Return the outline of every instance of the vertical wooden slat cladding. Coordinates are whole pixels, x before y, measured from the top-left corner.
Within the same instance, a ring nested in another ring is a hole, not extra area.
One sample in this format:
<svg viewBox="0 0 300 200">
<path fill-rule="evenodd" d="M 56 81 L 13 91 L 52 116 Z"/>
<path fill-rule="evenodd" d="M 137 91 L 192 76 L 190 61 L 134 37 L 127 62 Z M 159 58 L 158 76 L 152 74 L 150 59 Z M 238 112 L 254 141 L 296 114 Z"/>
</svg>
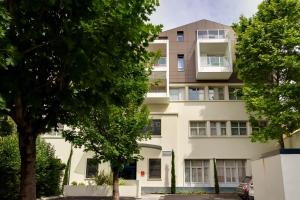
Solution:
<svg viewBox="0 0 300 200">
<path fill-rule="evenodd" d="M 234 48 L 235 40 L 235 34 L 231 27 L 221 24 L 207 20 L 202 20 L 195 22 L 182 26 L 169 30 L 165 31 L 160 34 L 160 37 L 168 37 L 169 43 L 169 54 L 170 58 L 169 62 L 170 72 L 170 83 L 195 83 L 212 82 L 239 83 L 241 82 L 237 77 L 234 72 L 228 80 L 204 80 L 202 81 L 196 80 L 196 69 L 195 48 L 197 37 L 197 30 L 202 29 L 225 29 L 229 30 L 230 37 L 232 41 L 232 58 L 235 59 L 235 52 Z M 184 54 L 185 62 L 185 69 L 182 73 L 177 71 L 177 54 Z M 184 41 L 180 42 L 176 41 L 177 31 L 184 31 Z"/>
</svg>

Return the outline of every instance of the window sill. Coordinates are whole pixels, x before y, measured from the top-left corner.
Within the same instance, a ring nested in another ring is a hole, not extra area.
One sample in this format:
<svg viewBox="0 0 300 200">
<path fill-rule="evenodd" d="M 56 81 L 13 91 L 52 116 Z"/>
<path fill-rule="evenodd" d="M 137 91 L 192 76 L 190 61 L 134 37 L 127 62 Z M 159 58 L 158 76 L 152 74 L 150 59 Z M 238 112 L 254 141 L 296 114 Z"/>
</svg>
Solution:
<svg viewBox="0 0 300 200">
<path fill-rule="evenodd" d="M 154 138 L 162 138 L 162 136 L 160 135 L 151 135 L 151 139 Z"/>
<path fill-rule="evenodd" d="M 147 181 L 162 181 L 162 179 L 160 178 L 148 178 Z"/>
<path fill-rule="evenodd" d="M 242 100 L 169 100 L 169 102 L 245 102 Z"/>
</svg>

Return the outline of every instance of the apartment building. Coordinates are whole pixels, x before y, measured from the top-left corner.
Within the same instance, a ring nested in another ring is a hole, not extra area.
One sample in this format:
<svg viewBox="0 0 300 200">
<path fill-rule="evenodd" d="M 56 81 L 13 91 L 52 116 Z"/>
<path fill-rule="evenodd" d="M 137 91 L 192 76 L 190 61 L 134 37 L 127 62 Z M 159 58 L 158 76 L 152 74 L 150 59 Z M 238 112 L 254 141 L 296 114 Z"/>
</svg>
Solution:
<svg viewBox="0 0 300 200">
<path fill-rule="evenodd" d="M 123 178 L 138 180 L 144 193 L 159 192 L 168 192 L 171 184 L 171 151 L 175 151 L 176 187 L 182 191 L 199 190 L 212 191 L 214 183 L 213 159 L 216 159 L 216 163 L 221 190 L 228 191 L 237 186 L 245 175 L 251 175 L 251 159 L 255 159 L 263 153 L 279 148 L 273 143 L 264 144 L 252 143 L 249 137 L 253 128 L 249 122 L 240 90 L 243 84 L 237 77 L 233 67 L 235 58 L 234 46 L 235 42 L 235 34 L 231 27 L 207 20 L 201 20 L 163 32 L 149 47 L 149 51 L 160 51 L 159 61 L 154 65 L 151 77 L 151 87 L 144 102 L 149 106 L 152 123 L 152 139 L 141 143 L 141 154 L 145 158 L 125 168 L 121 174 Z M 72 158 L 70 181 L 88 181 L 101 168 L 108 169 L 107 165 L 95 166 L 88 160 L 92 158 L 92 153 L 86 153 L 79 149 L 75 149 Z M 61 160 L 66 161 L 69 155 L 70 144 L 66 143 L 60 136 L 47 136 L 43 137 L 54 145 Z"/>
</svg>

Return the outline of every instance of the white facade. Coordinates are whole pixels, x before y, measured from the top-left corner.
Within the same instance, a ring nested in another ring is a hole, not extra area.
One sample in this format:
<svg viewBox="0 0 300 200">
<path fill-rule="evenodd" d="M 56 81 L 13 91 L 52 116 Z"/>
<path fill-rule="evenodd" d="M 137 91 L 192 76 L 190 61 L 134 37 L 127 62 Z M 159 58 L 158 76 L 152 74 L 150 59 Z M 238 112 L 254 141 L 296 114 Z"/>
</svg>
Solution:
<svg viewBox="0 0 300 200">
<path fill-rule="evenodd" d="M 233 60 L 233 39 L 227 34 L 233 30 L 225 30 L 226 26 L 217 27 L 218 33 L 222 38 L 204 39 L 194 35 L 195 31 L 203 30 L 203 26 L 208 26 L 210 30 L 219 23 L 200 21 L 178 28 L 180 35 L 180 41 L 172 35 L 177 30 L 170 30 L 169 37 L 162 40 L 156 40 L 150 48 L 151 52 L 160 49 L 162 53 L 162 59 L 160 64 L 154 67 L 153 75 L 157 74 L 157 79 L 161 80 L 160 85 L 152 89 L 147 96 L 145 102 L 149 107 L 155 133 L 150 140 L 142 143 L 141 155 L 145 158 L 136 164 L 136 177 L 142 188 L 142 192 L 166 192 L 171 185 L 171 151 L 174 150 L 175 156 L 176 185 L 179 190 L 192 190 L 196 188 L 210 191 L 214 186 L 214 180 L 213 159 L 216 159 L 221 190 L 231 189 L 239 184 L 239 179 L 246 175 L 251 175 L 251 160 L 258 157 L 263 153 L 277 149 L 277 144 L 271 142 L 266 144 L 252 143 L 249 137 L 252 129 L 248 119 L 244 102 L 238 96 L 234 96 L 233 90 L 242 87 L 242 83 L 229 80 L 233 72 L 232 66 Z M 74 149 L 71 165 L 70 183 L 74 181 L 87 183 L 93 180 L 86 176 L 87 169 L 87 159 L 93 157 L 92 153 L 86 153 L 81 149 Z M 58 136 L 44 136 L 45 140 L 54 145 L 57 154 L 66 164 L 70 151 L 71 145 Z M 194 72 L 194 81 L 177 81 L 185 72 L 181 70 L 186 70 L 187 76 L 190 71 Z M 205 56 L 205 61 L 220 64 L 217 66 L 201 65 L 201 56 Z M 185 41 L 193 48 L 187 49 L 180 42 Z M 99 169 L 109 170 L 109 164 L 103 164 Z M 187 55 L 175 54 L 178 49 L 183 52 L 188 52 Z M 188 63 L 197 62 L 191 67 Z M 224 39 L 222 34 L 219 30 L 224 30 Z M 209 53 L 204 55 L 204 50 Z M 155 80 L 155 76 L 150 77 Z M 177 62 L 178 66 L 173 65 Z"/>
</svg>

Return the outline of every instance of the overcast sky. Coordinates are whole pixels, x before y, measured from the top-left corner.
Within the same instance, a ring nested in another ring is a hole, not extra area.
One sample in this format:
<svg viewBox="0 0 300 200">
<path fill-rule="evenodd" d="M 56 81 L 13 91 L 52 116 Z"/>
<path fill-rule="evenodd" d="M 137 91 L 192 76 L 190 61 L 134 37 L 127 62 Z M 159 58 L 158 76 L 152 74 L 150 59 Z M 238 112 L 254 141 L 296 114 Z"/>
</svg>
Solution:
<svg viewBox="0 0 300 200">
<path fill-rule="evenodd" d="M 242 14 L 248 17 L 253 15 L 257 10 L 257 5 L 263 1 L 261 0 L 160 0 L 160 5 L 157 9 L 155 13 L 150 17 L 152 23 L 157 24 L 163 24 L 163 30 L 167 30 L 186 24 L 203 19 L 206 19 L 218 22 L 227 25 L 231 25 L 233 22 L 237 22 L 240 15 Z"/>
</svg>

